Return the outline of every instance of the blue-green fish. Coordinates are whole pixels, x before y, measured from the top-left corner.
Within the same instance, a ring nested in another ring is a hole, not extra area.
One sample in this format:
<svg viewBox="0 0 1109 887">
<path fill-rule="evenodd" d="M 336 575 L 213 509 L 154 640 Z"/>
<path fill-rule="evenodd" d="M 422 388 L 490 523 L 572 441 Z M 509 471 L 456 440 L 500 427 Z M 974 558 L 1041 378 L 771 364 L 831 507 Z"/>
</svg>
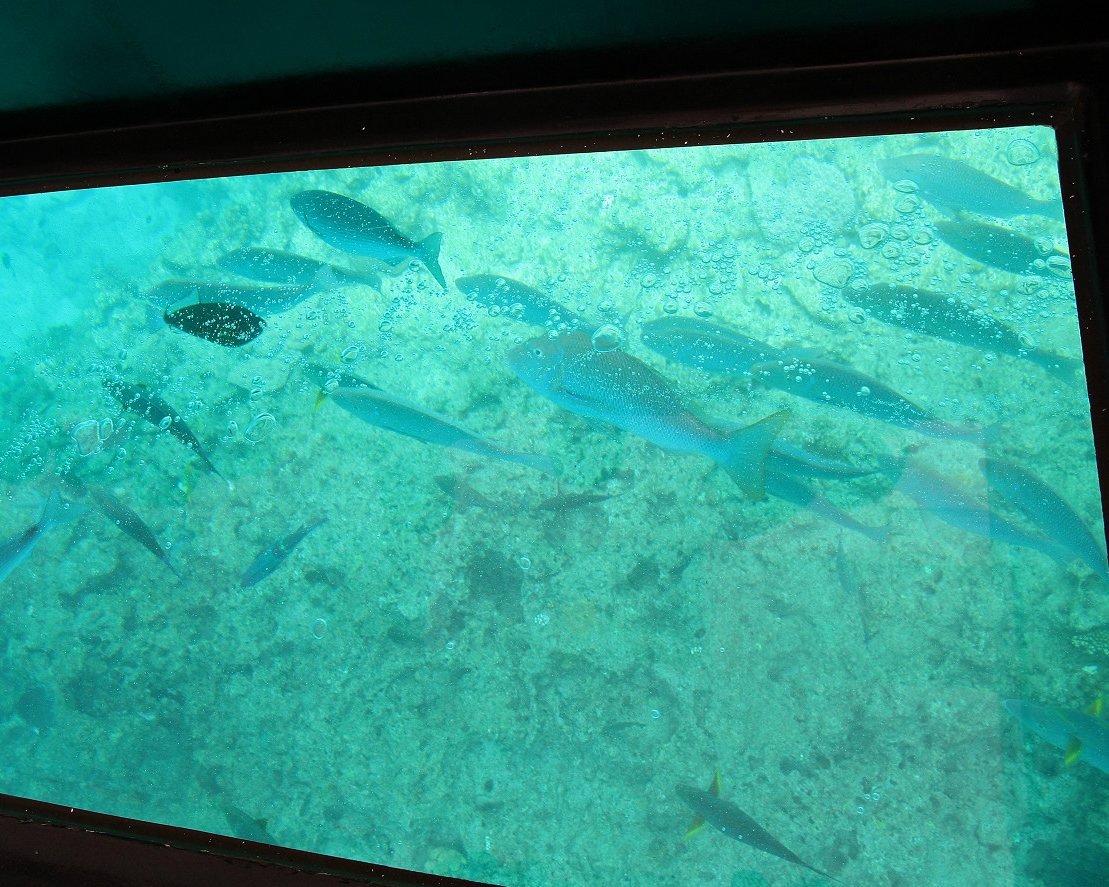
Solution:
<svg viewBox="0 0 1109 887">
<path fill-rule="evenodd" d="M 1109 773 L 1109 721 L 1101 715 L 1101 704 L 1097 703 L 1085 712 L 1054 706 L 1042 706 L 1016 699 L 1007 699 L 1004 703 L 1009 712 L 1040 737 L 1064 751 L 1064 761 L 1069 766 L 1079 760 L 1083 760 L 1105 773 Z"/>
<path fill-rule="evenodd" d="M 765 490 L 768 495 L 783 500 L 810 511 L 841 526 L 859 533 L 874 541 L 885 542 L 889 539 L 888 527 L 875 527 L 864 525 L 789 474 L 777 472 L 770 467 L 771 461 L 768 465 Z"/>
<path fill-rule="evenodd" d="M 181 579 L 183 579 L 170 561 L 168 554 L 158 541 L 153 532 L 132 509 L 119 500 L 116 496 L 106 489 L 98 486 L 91 486 L 86 489 L 102 512 L 122 531 L 130 536 L 165 564 L 168 569 Z"/>
<path fill-rule="evenodd" d="M 28 559 L 38 541 L 50 530 L 64 523 L 77 518 L 89 510 L 85 506 L 63 502 L 56 488 L 52 489 L 36 523 L 22 533 L 0 544 L 0 582 L 4 581 L 14 569 Z"/>
<path fill-rule="evenodd" d="M 785 355 L 779 349 L 749 337 L 727 326 L 695 318 L 681 317 L 665 317 L 647 321 L 641 325 L 641 340 L 644 345 L 669 360 L 704 371 L 725 375 L 740 376 L 748 374 L 754 365 L 782 359 Z"/>
<path fill-rule="evenodd" d="M 418 242 L 411 241 L 394 228 L 384 217 L 368 206 L 343 195 L 321 190 L 309 190 L 295 194 L 290 200 L 291 207 L 302 223 L 327 244 L 345 252 L 372 258 L 393 266 L 412 258 L 420 260 L 445 290 L 446 284 L 438 259 L 442 237 L 441 233 L 435 233 Z"/>
<path fill-rule="evenodd" d="M 577 329 L 593 332 L 598 328 L 598 324 L 587 320 L 535 288 L 510 278 L 496 275 L 483 274 L 458 278 L 454 283 L 467 298 L 490 308 L 496 308 L 500 314 L 534 325 L 558 329 Z"/>
<path fill-rule="evenodd" d="M 881 173 L 892 182 L 907 180 L 914 182 L 922 196 L 935 206 L 945 210 L 963 210 L 999 219 L 1007 219 L 1021 215 L 1039 215 L 1063 221 L 1063 207 L 1060 201 L 1035 199 L 1007 183 L 958 160 L 934 154 L 915 154 L 879 160 L 877 166 Z"/>
<path fill-rule="evenodd" d="M 251 286 L 178 279 L 172 279 L 158 284 L 145 295 L 149 301 L 169 313 L 190 305 L 215 303 L 236 305 L 264 317 L 290 310 L 316 292 L 311 286 L 298 285 Z"/>
<path fill-rule="evenodd" d="M 328 391 L 328 396 L 335 404 L 365 422 L 423 442 L 451 448 L 522 465 L 555 475 L 558 471 L 552 460 L 546 456 L 508 450 L 467 430 L 445 418 L 407 403 L 383 391 L 366 387 L 350 388 L 339 386 Z"/>
<path fill-rule="evenodd" d="M 220 268 L 256 281 L 294 287 L 307 287 L 317 292 L 339 283 L 359 283 L 380 289 L 381 278 L 372 272 L 360 272 L 326 263 L 297 254 L 261 247 L 244 247 L 225 253 L 217 262 Z"/>
<path fill-rule="evenodd" d="M 302 524 L 298 529 L 286 536 L 274 542 L 259 553 L 243 575 L 240 584 L 244 588 L 255 584 L 271 574 L 279 567 L 301 541 L 311 532 L 327 521 L 327 517 L 310 524 Z"/>
<path fill-rule="evenodd" d="M 687 837 L 699 830 L 703 822 L 720 831 L 728 837 L 812 871 L 832 881 L 838 881 L 834 877 L 804 861 L 775 838 L 736 805 L 719 797 L 720 783 L 718 772 L 711 787 L 708 791 L 684 784 L 679 784 L 676 789 L 677 794 L 694 812 L 695 818 Z"/>
<path fill-rule="evenodd" d="M 1033 362 L 1052 374 L 1069 381 L 1082 366 L 1082 360 L 1066 357 L 1041 349 L 1030 339 L 991 317 L 979 308 L 962 299 L 915 288 L 879 284 L 860 291 L 848 287 L 842 290 L 843 297 L 852 304 L 864 308 L 869 315 L 886 323 L 985 351 L 996 351 Z"/>
<path fill-rule="evenodd" d="M 673 452 L 702 454 L 718 462 L 738 486 L 755 499 L 764 496 L 767 460 L 773 440 L 789 414 L 784 410 L 745 428 L 729 431 L 708 424 L 690 412 L 669 382 L 649 366 L 622 351 L 596 351 L 588 332 L 572 331 L 555 336 L 539 336 L 509 351 L 504 360 L 515 374 L 544 397 L 578 415 L 605 421 Z"/>
<path fill-rule="evenodd" d="M 934 223 L 941 239 L 964 255 L 986 265 L 1019 274 L 1027 273 L 1037 260 L 1044 260 L 1050 255 L 1066 255 L 1056 249 L 1044 255 L 1038 248 L 1034 239 L 1000 226 L 963 219 L 959 220 L 939 220 Z"/>
<path fill-rule="evenodd" d="M 980 443 L 993 434 L 988 429 L 965 427 L 947 423 L 877 380 L 841 364 L 817 358 L 786 358 L 752 366 L 751 373 L 757 381 L 815 402 L 844 409 L 900 427 L 934 437 Z"/>
<path fill-rule="evenodd" d="M 772 445 L 768 463 L 768 470 L 797 477 L 834 480 L 861 477 L 874 474 L 883 469 L 858 467 L 840 460 L 809 451 L 781 439 L 776 439 Z"/>
<path fill-rule="evenodd" d="M 1109 583 L 1109 566 L 1106 555 L 1085 523 L 1059 495 L 1040 479 L 1016 465 L 997 458 L 982 458 L 979 463 L 991 491 L 998 493 L 1052 540 L 1082 560 L 1088 567 L 1105 581 Z"/>
</svg>

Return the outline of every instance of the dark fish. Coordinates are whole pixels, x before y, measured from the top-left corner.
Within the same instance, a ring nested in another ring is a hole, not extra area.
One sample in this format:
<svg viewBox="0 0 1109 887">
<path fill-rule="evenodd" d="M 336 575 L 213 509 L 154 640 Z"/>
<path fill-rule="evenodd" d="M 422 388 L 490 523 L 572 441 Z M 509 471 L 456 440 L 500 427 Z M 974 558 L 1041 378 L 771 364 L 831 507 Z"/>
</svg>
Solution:
<svg viewBox="0 0 1109 887">
<path fill-rule="evenodd" d="M 463 510 L 476 507 L 491 511 L 500 511 L 506 507 L 493 502 L 479 492 L 471 485 L 453 475 L 435 475 L 433 479 L 437 487 L 454 501 L 455 508 Z"/>
<path fill-rule="evenodd" d="M 858 583 L 850 563 L 847 558 L 841 537 L 838 543 L 836 554 L 836 573 L 842 591 L 846 594 L 856 597 L 858 603 L 861 626 L 863 631 L 864 645 L 869 648 L 871 636 L 869 629 L 867 614 L 868 609 L 863 588 Z"/>
<path fill-rule="evenodd" d="M 297 193 L 290 200 L 291 207 L 302 223 L 327 244 L 348 253 L 370 257 L 394 266 L 411 258 L 419 259 L 428 269 L 441 287 L 446 288 L 446 283 L 438 261 L 442 235 L 437 232 L 418 242 L 410 240 L 395 229 L 384 217 L 368 206 L 343 195 L 321 190 L 310 190 Z"/>
<path fill-rule="evenodd" d="M 212 463 L 195 435 L 177 412 L 158 396 L 150 393 L 144 386 L 128 384 L 114 377 L 105 377 L 102 382 L 106 390 L 119 401 L 124 408 L 138 415 L 157 427 L 167 431 L 199 456 L 209 470 L 226 481 Z"/>
<path fill-rule="evenodd" d="M 1104 552 L 1083 520 L 1059 495 L 1040 479 L 1016 465 L 997 458 L 982 458 L 979 463 L 991 491 L 998 493 L 1052 540 L 1082 560 L 1088 567 L 1105 581 L 1109 583 L 1109 565 Z"/>
<path fill-rule="evenodd" d="M 939 438 L 981 442 L 991 434 L 987 430 L 953 425 L 942 420 L 877 380 L 841 364 L 816 358 L 786 358 L 782 360 L 752 366 L 751 373 L 760 382 L 815 402 L 853 411 L 858 414 L 923 434 Z"/>
<path fill-rule="evenodd" d="M 567 308 L 537 289 L 510 278 L 496 275 L 483 274 L 458 278 L 455 283 L 459 290 L 470 299 L 491 309 L 495 307 L 501 314 L 533 325 L 561 329 L 578 329 L 593 333 L 599 325 L 589 321 Z"/>
<path fill-rule="evenodd" d="M 247 278 L 261 282 L 308 289 L 315 292 L 337 283 L 353 283 L 364 284 L 380 289 L 381 277 L 371 272 L 360 272 L 326 263 L 307 257 L 287 252 L 260 247 L 244 247 L 222 255 L 216 263 L 223 269 Z"/>
<path fill-rule="evenodd" d="M 833 881 L 838 881 L 834 877 L 802 860 L 733 803 L 722 799 L 716 793 L 680 783 L 676 790 L 678 795 L 693 811 L 695 816 L 717 829 L 727 836 L 762 851 L 805 868 Z M 713 782 L 718 791 L 719 779 Z"/>
<path fill-rule="evenodd" d="M 885 527 L 873 527 L 862 524 L 845 512 L 833 505 L 823 497 L 789 474 L 780 474 L 771 469 L 768 464 L 766 479 L 766 490 L 767 494 L 808 510 L 844 527 L 859 533 L 874 541 L 885 543 L 889 539 L 889 530 Z"/>
<path fill-rule="evenodd" d="M 584 417 L 603 420 L 668 450 L 681 453 L 700 453 L 718 462 L 738 486 L 755 499 L 764 495 L 767 460 L 772 442 L 789 414 L 784 410 L 745 428 L 725 430 L 706 424 L 689 410 L 669 382 L 649 366 L 622 351 L 596 351 L 588 333 L 573 330 L 552 338 L 543 335 L 509 351 L 505 359 L 511 370 L 527 384 L 554 403 Z"/>
<path fill-rule="evenodd" d="M 265 316 L 290 310 L 317 291 L 308 286 L 281 285 L 269 286 L 246 286 L 177 279 L 161 282 L 147 293 L 147 300 L 171 313 L 186 306 L 200 304 L 227 304 L 242 307 L 256 315 Z"/>
<path fill-rule="evenodd" d="M 187 305 L 164 314 L 165 322 L 190 334 L 214 343 L 229 347 L 237 347 L 247 344 L 258 336 L 265 327 L 265 320 L 244 307 L 228 303 L 196 303 Z"/>
<path fill-rule="evenodd" d="M 704 371 L 733 376 L 747 375 L 754 365 L 781 359 L 785 356 L 779 349 L 749 337 L 727 326 L 695 318 L 681 317 L 665 317 L 645 322 L 641 326 L 641 340 L 644 345 L 669 360 Z"/>
<path fill-rule="evenodd" d="M 260 581 L 275 571 L 310 532 L 326 522 L 327 518 L 323 518 L 309 525 L 304 523 L 297 530 L 267 547 L 257 556 L 241 578 L 241 587 L 249 587 Z"/>
<path fill-rule="evenodd" d="M 534 511 L 563 512 L 592 505 L 612 498 L 614 494 L 578 493 L 560 493 L 554 496 L 544 499 L 535 506 Z"/>
<path fill-rule="evenodd" d="M 4 581 L 14 569 L 28 559 L 38 541 L 50 530 L 64 523 L 77 518 L 88 510 L 85 506 L 63 502 L 56 488 L 51 490 L 48 498 L 36 523 L 22 533 L 0 544 L 0 582 Z"/>
<path fill-rule="evenodd" d="M 960 161 L 934 154 L 917 154 L 879 160 L 877 165 L 882 174 L 892 182 L 908 180 L 916 184 L 921 195 L 931 203 L 945 210 L 964 210 L 999 219 L 1007 219 L 1020 215 L 1039 215 L 1063 221 L 1063 207 L 1059 200 L 1038 200 L 1002 181 Z"/>
<path fill-rule="evenodd" d="M 935 226 L 942 240 L 966 256 L 988 266 L 1020 274 L 1027 273 L 1036 261 L 1046 259 L 1048 255 L 1066 255 L 1058 250 L 1044 254 L 1037 247 L 1034 239 L 1000 226 L 968 220 L 940 220 L 935 222 Z"/>
<path fill-rule="evenodd" d="M 159 543 L 153 532 L 136 513 L 106 489 L 91 485 L 87 490 L 99 507 L 116 525 L 122 531 L 133 538 L 160 560 L 180 579 L 179 573 L 170 561 L 168 555 Z"/>
<path fill-rule="evenodd" d="M 860 291 L 847 287 L 841 292 L 847 301 L 866 310 L 870 315 L 886 323 L 985 351 L 993 350 L 1033 362 L 1062 379 L 1069 381 L 1082 366 L 1081 360 L 1061 356 L 1041 349 L 1025 337 L 964 300 L 914 288 L 879 284 Z"/>
</svg>

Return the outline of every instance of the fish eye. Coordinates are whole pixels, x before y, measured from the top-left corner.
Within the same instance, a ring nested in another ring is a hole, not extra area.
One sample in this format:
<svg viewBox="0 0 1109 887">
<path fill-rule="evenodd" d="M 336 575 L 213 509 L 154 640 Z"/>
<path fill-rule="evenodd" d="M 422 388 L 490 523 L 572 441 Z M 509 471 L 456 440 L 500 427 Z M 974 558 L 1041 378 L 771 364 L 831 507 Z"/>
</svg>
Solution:
<svg viewBox="0 0 1109 887">
<path fill-rule="evenodd" d="M 531 355 L 535 358 L 539 358 L 543 357 L 544 353 L 542 349 L 538 347 L 536 347 L 531 350 Z"/>
</svg>

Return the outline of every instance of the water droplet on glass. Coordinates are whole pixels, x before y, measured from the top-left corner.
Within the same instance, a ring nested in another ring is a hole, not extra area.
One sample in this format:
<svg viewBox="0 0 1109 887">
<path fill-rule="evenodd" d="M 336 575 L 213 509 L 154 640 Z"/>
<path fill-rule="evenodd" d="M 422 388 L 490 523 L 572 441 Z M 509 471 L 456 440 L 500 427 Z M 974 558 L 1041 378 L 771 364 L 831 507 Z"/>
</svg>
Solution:
<svg viewBox="0 0 1109 887">
<path fill-rule="evenodd" d="M 668 299 L 663 306 L 663 311 L 667 314 L 673 315 L 677 313 L 679 309 L 679 303 L 673 299 Z"/>
<path fill-rule="evenodd" d="M 76 425 L 71 431 L 71 435 L 78 449 L 79 455 L 83 457 L 90 456 L 99 451 L 101 443 L 98 432 L 99 425 L 96 420 L 87 420 Z M 19 455 L 18 450 L 15 455 Z"/>
<path fill-rule="evenodd" d="M 1043 285 L 1043 279 L 1033 275 L 1022 279 L 1016 288 L 1018 292 L 1024 295 L 1032 295 L 1041 289 Z"/>
<path fill-rule="evenodd" d="M 238 432 L 238 425 L 236 421 L 232 420 L 227 425 L 225 429 L 224 440 L 229 440 L 234 438 Z"/>
<path fill-rule="evenodd" d="M 525 556 L 518 557 L 518 564 L 521 570 L 527 571 L 531 568 L 532 564 L 531 559 Z"/>
<path fill-rule="evenodd" d="M 257 402 L 264 394 L 264 390 L 259 387 L 255 387 L 250 391 L 249 396 L 249 400 L 252 402 Z"/>
<path fill-rule="evenodd" d="M 873 249 L 883 242 L 889 234 L 889 227 L 882 223 L 876 222 L 865 225 L 859 232 L 859 237 L 861 245 L 866 249 Z"/>
<path fill-rule="evenodd" d="M 312 629 L 312 634 L 317 639 L 322 639 L 326 632 L 327 628 L 327 622 L 322 618 L 318 618 L 313 622 Z"/>
<path fill-rule="evenodd" d="M 899 258 L 901 255 L 901 247 L 896 242 L 889 242 L 883 246 L 881 253 L 884 258 L 892 260 Z"/>
<path fill-rule="evenodd" d="M 1046 236 L 1040 236 L 1034 239 L 1034 247 L 1040 255 L 1046 257 L 1052 254 L 1055 248 L 1052 239 Z"/>
<path fill-rule="evenodd" d="M 354 344 L 344 349 L 339 357 L 343 363 L 352 363 L 356 361 L 360 354 L 360 348 Z"/>
<path fill-rule="evenodd" d="M 811 237 L 806 236 L 801 239 L 798 244 L 798 248 L 803 252 L 811 252 L 816 246 L 815 240 Z"/>
<path fill-rule="evenodd" d="M 1040 158 L 1040 153 L 1034 144 L 1024 139 L 1016 139 L 1009 144 L 1007 152 L 1007 157 L 1010 163 L 1014 165 L 1028 165 L 1036 162 Z"/>
<path fill-rule="evenodd" d="M 854 272 L 854 267 L 849 259 L 841 258 L 835 258 L 823 263 L 814 270 L 813 275 L 818 281 L 834 288 L 842 289 L 847 286 Z"/>
<path fill-rule="evenodd" d="M 125 448 L 121 446 L 117 449 L 116 454 L 116 458 L 121 459 L 126 458 L 127 452 Z"/>
<path fill-rule="evenodd" d="M 1071 278 L 1071 264 L 1069 258 L 1059 255 L 1053 255 L 1046 260 L 1047 269 L 1056 276 L 1062 278 Z"/>
<path fill-rule="evenodd" d="M 694 313 L 697 317 L 704 318 L 710 318 L 713 314 L 713 308 L 708 302 L 700 301 L 693 306 Z"/>
<path fill-rule="evenodd" d="M 641 283 L 644 288 L 649 288 L 655 285 L 657 281 L 656 275 L 652 273 L 647 273 L 642 279 Z"/>
<path fill-rule="evenodd" d="M 867 397 L 871 394 L 871 390 L 868 386 L 862 385 L 858 391 L 858 395 L 863 397 Z"/>
<path fill-rule="evenodd" d="M 623 332 L 617 327 L 610 324 L 606 324 L 595 330 L 591 337 L 593 350 L 603 353 L 613 351 L 617 349 L 622 345 L 623 339 Z"/>
<path fill-rule="evenodd" d="M 903 179 L 894 183 L 893 187 L 896 191 L 908 194 L 910 194 L 918 190 L 917 184 L 911 180 L 907 179 Z"/>
<path fill-rule="evenodd" d="M 276 424 L 276 419 L 272 414 L 264 412 L 254 418 L 247 427 L 244 433 L 244 438 L 253 443 L 258 443 L 271 433 Z"/>
<path fill-rule="evenodd" d="M 931 243 L 933 240 L 933 236 L 930 230 L 926 228 L 918 228 L 913 232 L 912 237 L 913 241 L 918 244 L 925 245 Z"/>
<path fill-rule="evenodd" d="M 107 441 L 113 433 L 115 429 L 112 420 L 109 418 L 104 418 L 99 424 L 97 430 L 98 437 L 101 442 Z"/>
<path fill-rule="evenodd" d="M 1026 331 L 1020 331 L 1018 334 L 1018 340 L 1023 349 L 1034 350 L 1037 346 L 1037 340 L 1032 334 Z"/>
<path fill-rule="evenodd" d="M 379 324 L 378 328 L 381 333 L 387 333 L 391 331 L 393 326 L 391 322 L 387 320 L 382 320 Z"/>
<path fill-rule="evenodd" d="M 894 207 L 897 211 L 903 214 L 909 214 L 918 210 L 921 204 L 920 199 L 914 194 L 906 194 L 895 202 Z"/>
<path fill-rule="evenodd" d="M 867 319 L 867 314 L 865 310 L 858 306 L 853 306 L 848 311 L 848 317 L 851 322 L 857 324 L 865 323 Z"/>
<path fill-rule="evenodd" d="M 172 417 L 167 415 L 159 422 L 159 427 L 161 430 L 165 430 L 169 428 L 173 421 Z"/>
</svg>

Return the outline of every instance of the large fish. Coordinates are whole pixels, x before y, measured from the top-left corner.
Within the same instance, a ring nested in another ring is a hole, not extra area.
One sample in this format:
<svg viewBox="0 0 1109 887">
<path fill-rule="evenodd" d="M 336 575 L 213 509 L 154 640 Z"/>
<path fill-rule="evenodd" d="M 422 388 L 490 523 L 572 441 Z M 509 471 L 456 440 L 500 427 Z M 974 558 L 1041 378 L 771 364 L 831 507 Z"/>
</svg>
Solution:
<svg viewBox="0 0 1109 887">
<path fill-rule="evenodd" d="M 681 317 L 664 317 L 645 322 L 640 326 L 642 344 L 669 360 L 704 371 L 725 375 L 740 376 L 748 374 L 754 365 L 782 359 L 784 355 L 779 349 L 749 337 L 727 326 L 695 318 Z"/>
<path fill-rule="evenodd" d="M 964 219 L 960 220 L 938 220 L 934 224 L 942 240 L 966 256 L 986 265 L 1019 274 L 1028 273 L 1036 261 L 1045 259 L 1050 255 L 1066 255 L 1053 248 L 1046 254 L 1040 251 L 1034 239 L 1000 226 Z"/>
<path fill-rule="evenodd" d="M 1040 479 L 1016 465 L 997 458 L 982 458 L 979 463 L 991 492 L 998 493 L 1055 542 L 1082 560 L 1088 567 L 1105 581 L 1109 583 L 1109 566 L 1104 552 L 1087 526 L 1077 514 L 1059 495 Z"/>
<path fill-rule="evenodd" d="M 534 325 L 562 329 L 577 329 L 593 332 L 599 325 L 584 318 L 567 308 L 537 289 L 510 278 L 496 275 L 483 274 L 458 278 L 455 283 L 459 290 L 468 298 L 490 308 L 496 308 L 500 314 Z"/>
<path fill-rule="evenodd" d="M 252 586 L 274 572 L 308 534 L 326 522 L 327 518 L 322 518 L 311 524 L 302 524 L 298 529 L 268 546 L 259 553 L 243 575 L 240 584 L 242 588 Z"/>
<path fill-rule="evenodd" d="M 171 279 L 158 284 L 146 293 L 147 300 L 170 313 L 182 307 L 191 305 L 216 303 L 237 305 L 263 317 L 287 311 L 299 304 L 315 292 L 311 286 L 303 285 L 248 286 L 181 279 Z"/>
<path fill-rule="evenodd" d="M 200 458 L 209 470 L 228 483 L 213 464 L 193 432 L 176 411 L 157 395 L 151 393 L 143 386 L 126 383 L 119 379 L 110 376 L 103 379 L 104 388 L 126 409 L 135 413 L 160 429 L 167 430 Z"/>
<path fill-rule="evenodd" d="M 368 206 L 343 195 L 321 190 L 310 190 L 296 193 L 290 200 L 291 207 L 302 223 L 327 244 L 348 253 L 373 258 L 394 266 L 411 258 L 419 259 L 428 269 L 441 287 L 446 288 L 446 283 L 438 261 L 442 235 L 435 233 L 418 242 L 411 241 L 394 228 L 384 217 Z"/>
<path fill-rule="evenodd" d="M 681 453 L 700 453 L 718 462 L 738 486 L 755 499 L 765 495 L 766 465 L 772 442 L 789 414 L 783 410 L 747 427 L 731 431 L 712 426 L 695 416 L 685 405 L 671 384 L 653 369 L 622 351 L 596 351 L 589 334 L 578 330 L 552 337 L 540 336 L 509 351 L 505 359 L 510 369 L 533 389 L 556 404 L 582 416 L 605 421 L 668 450 Z"/>
<path fill-rule="evenodd" d="M 903 428 L 934 437 L 980 443 L 992 434 L 989 429 L 964 427 L 947 423 L 877 380 L 841 364 L 817 358 L 785 358 L 780 360 L 752 366 L 751 372 L 755 379 L 765 384 L 815 402 L 841 408 Z"/>
<path fill-rule="evenodd" d="M 381 428 L 428 443 L 443 446 L 522 465 L 554 475 L 558 471 L 552 460 L 546 456 L 508 450 L 493 442 L 480 437 L 445 418 L 411 405 L 383 391 L 366 387 L 350 388 L 339 386 L 328 391 L 329 398 L 337 405 L 363 421 Z"/>
<path fill-rule="evenodd" d="M 244 247 L 225 253 L 217 262 L 220 268 L 256 281 L 293 287 L 304 287 L 316 292 L 339 283 L 352 283 L 365 284 L 380 289 L 381 278 L 372 272 L 361 272 L 333 265 L 293 253 L 261 247 Z"/>
<path fill-rule="evenodd" d="M 38 541 L 50 530 L 68 521 L 76 519 L 88 510 L 85 506 L 63 502 L 56 488 L 51 491 L 36 523 L 22 533 L 0 544 L 0 582 L 4 581 L 14 569 L 28 559 Z"/>
<path fill-rule="evenodd" d="M 980 309 L 961 299 L 911 287 L 877 284 L 859 292 L 849 287 L 841 291 L 847 301 L 866 310 L 869 315 L 889 324 L 985 351 L 995 351 L 1030 361 L 1068 382 L 1082 366 L 1082 360 L 1065 357 L 1039 348 L 1026 337 L 991 317 Z"/>
<path fill-rule="evenodd" d="M 958 160 L 934 154 L 915 154 L 879 160 L 877 166 L 881 173 L 892 182 L 911 180 L 925 199 L 944 210 L 963 210 L 999 219 L 1007 219 L 1021 215 L 1038 215 L 1063 221 L 1063 208 L 1060 201 L 1035 199 L 1007 183 Z"/>
<path fill-rule="evenodd" d="M 1027 727 L 1043 739 L 1064 750 L 1064 760 L 1068 767 L 1080 759 L 1105 772 L 1109 774 L 1109 721 L 1100 715 L 1100 705 L 1096 704 L 1086 711 L 1081 711 L 1054 706 L 1043 706 L 1016 699 L 1009 699 L 1004 702 L 1007 709 Z"/>
<path fill-rule="evenodd" d="M 735 804 L 719 797 L 719 773 L 708 791 L 680 783 L 676 789 L 678 795 L 694 812 L 695 820 L 689 834 L 696 832 L 702 822 L 711 825 L 728 837 L 807 869 L 833 881 L 838 881 L 834 877 L 804 861 L 775 838 Z"/>
</svg>

